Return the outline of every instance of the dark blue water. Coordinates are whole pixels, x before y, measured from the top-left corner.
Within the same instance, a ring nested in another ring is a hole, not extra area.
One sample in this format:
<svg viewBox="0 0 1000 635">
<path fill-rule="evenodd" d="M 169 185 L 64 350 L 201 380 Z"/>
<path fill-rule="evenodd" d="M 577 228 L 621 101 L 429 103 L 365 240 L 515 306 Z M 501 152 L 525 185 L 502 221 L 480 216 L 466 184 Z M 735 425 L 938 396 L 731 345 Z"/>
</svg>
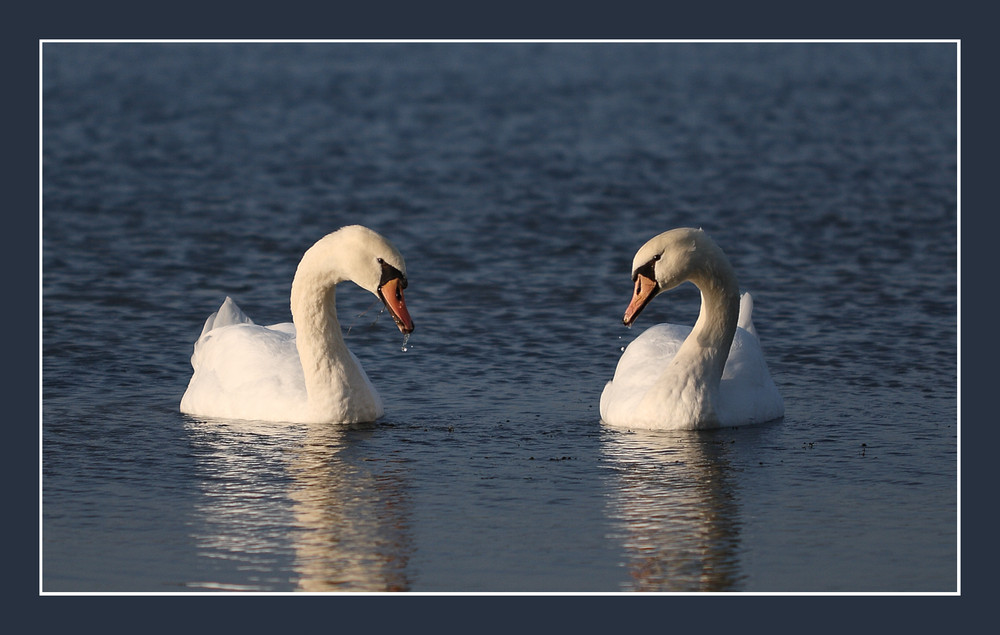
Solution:
<svg viewBox="0 0 1000 635">
<path fill-rule="evenodd" d="M 49 43 L 43 47 L 42 386 L 42 588 L 43 592 L 384 591 L 445 592 L 725 591 L 740 592 L 955 592 L 958 588 L 957 246 L 956 53 L 954 44 L 89 44 Z M 387 415 L 374 425 L 346 428 L 197 420 L 177 412 L 190 372 L 189 355 L 204 320 L 230 294 L 258 323 L 288 321 L 288 290 L 299 256 L 317 238 L 349 222 L 366 224 L 395 242 L 408 261 L 407 301 L 417 328 L 405 353 L 399 333 L 360 288 L 344 288 L 337 296 L 347 341 L 384 397 Z M 597 404 L 623 346 L 656 321 L 694 322 L 699 295 L 689 286 L 656 299 L 630 331 L 619 325 L 630 294 L 633 252 L 654 234 L 682 225 L 701 226 L 721 244 L 756 303 L 754 318 L 770 368 L 787 404 L 785 420 L 760 426 L 698 433 L 635 434 L 602 427 Z"/>
</svg>

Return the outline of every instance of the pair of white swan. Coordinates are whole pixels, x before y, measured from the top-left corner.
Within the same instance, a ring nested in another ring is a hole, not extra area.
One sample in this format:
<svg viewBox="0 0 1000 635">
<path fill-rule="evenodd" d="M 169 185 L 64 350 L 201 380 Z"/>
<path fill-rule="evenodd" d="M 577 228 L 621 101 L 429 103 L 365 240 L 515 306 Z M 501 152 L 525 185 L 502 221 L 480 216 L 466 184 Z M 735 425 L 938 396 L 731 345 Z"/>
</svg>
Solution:
<svg viewBox="0 0 1000 635">
<path fill-rule="evenodd" d="M 408 335 L 414 328 L 401 291 L 407 285 L 404 260 L 396 248 L 376 232 L 358 225 L 345 227 L 322 238 L 304 254 L 293 280 L 291 292 L 292 323 L 256 326 L 228 296 L 220 309 L 207 319 L 191 359 L 194 372 L 180 405 L 181 412 L 199 416 L 297 422 L 371 422 L 384 414 L 381 399 L 354 355 L 346 347 L 336 315 L 335 286 L 348 279 L 381 298 L 401 332 Z M 784 416 L 783 402 L 769 374 L 751 320 L 752 300 L 749 294 L 740 295 L 735 274 L 723 251 L 701 230 L 684 228 L 668 231 L 650 240 L 637 253 L 633 262 L 634 295 L 623 319 L 628 326 L 655 295 L 690 280 L 702 291 L 702 309 L 694 328 L 669 324 L 654 325 L 629 345 L 601 396 L 600 409 L 602 420 L 612 426 L 657 429 L 696 429 L 764 422 Z"/>
</svg>

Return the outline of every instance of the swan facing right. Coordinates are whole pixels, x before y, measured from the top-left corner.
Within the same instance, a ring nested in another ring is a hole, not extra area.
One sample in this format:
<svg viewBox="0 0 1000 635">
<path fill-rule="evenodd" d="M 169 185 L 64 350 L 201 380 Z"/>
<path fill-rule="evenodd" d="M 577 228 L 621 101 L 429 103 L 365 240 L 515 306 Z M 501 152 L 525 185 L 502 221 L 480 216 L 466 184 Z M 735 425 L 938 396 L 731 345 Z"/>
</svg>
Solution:
<svg viewBox="0 0 1000 635">
<path fill-rule="evenodd" d="M 600 402 L 601 419 L 608 425 L 636 429 L 701 429 L 752 424 L 778 419 L 784 415 L 784 403 L 769 373 L 752 319 L 753 299 L 749 293 L 740 294 L 733 266 L 721 248 L 701 229 L 675 228 L 651 239 L 639 249 L 633 260 L 632 275 L 635 291 L 622 320 L 629 327 L 655 296 L 690 281 L 701 291 L 701 310 L 693 327 L 666 323 L 650 327 L 629 345 L 619 360 L 612 380 L 604 387 Z"/>
<path fill-rule="evenodd" d="M 191 358 L 193 374 L 180 403 L 180 412 L 198 416 L 305 423 L 316 422 L 349 423 L 372 422 L 385 413 L 381 398 L 359 362 L 346 345 L 336 313 L 336 285 L 349 280 L 381 299 L 400 331 L 407 335 L 415 329 L 402 294 L 407 284 L 405 263 L 399 251 L 381 235 L 363 226 L 353 224 L 324 236 L 304 253 L 291 284 L 290 305 L 293 322 L 264 326 L 255 324 L 229 297 L 206 321 Z"/>
</svg>

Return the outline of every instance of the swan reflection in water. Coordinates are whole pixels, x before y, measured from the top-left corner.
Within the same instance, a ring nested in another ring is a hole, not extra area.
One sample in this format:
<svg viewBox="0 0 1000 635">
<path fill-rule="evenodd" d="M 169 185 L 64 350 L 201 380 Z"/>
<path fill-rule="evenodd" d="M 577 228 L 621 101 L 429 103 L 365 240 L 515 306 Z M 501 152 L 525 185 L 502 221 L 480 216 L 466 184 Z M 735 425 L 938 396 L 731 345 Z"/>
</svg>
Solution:
<svg viewBox="0 0 1000 635">
<path fill-rule="evenodd" d="M 373 425 L 342 426 L 213 420 L 189 420 L 188 426 L 203 477 L 204 502 L 198 505 L 195 538 L 204 556 L 219 563 L 214 571 L 219 580 L 189 583 L 192 588 L 232 591 L 286 591 L 291 581 L 294 590 L 327 592 L 350 591 L 407 591 L 411 583 L 407 569 L 413 548 L 410 533 L 410 504 L 402 458 L 366 455 L 363 442 L 375 431 Z"/>
<path fill-rule="evenodd" d="M 615 528 L 614 538 L 621 541 L 631 579 L 622 590 L 675 592 L 716 591 L 738 591 L 743 579 L 739 564 L 740 524 L 734 487 L 727 476 L 726 445 L 732 437 L 724 431 L 622 431 L 608 428 L 602 432 L 602 450 L 611 468 L 608 491 L 609 516 Z"/>
</svg>

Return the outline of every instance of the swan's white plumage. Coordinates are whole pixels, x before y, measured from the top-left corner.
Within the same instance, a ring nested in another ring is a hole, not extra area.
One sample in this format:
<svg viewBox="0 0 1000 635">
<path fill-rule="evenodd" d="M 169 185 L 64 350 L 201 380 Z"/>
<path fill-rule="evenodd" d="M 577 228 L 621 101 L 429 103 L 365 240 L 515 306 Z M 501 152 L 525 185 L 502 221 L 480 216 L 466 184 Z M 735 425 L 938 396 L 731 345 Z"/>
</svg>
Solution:
<svg viewBox="0 0 1000 635">
<path fill-rule="evenodd" d="M 783 401 L 768 370 L 752 319 L 753 299 L 749 293 L 738 295 L 735 276 L 723 253 L 703 231 L 684 228 L 657 236 L 641 248 L 634 261 L 633 271 L 655 271 L 657 288 L 644 302 L 660 291 L 668 290 L 686 281 L 693 281 L 702 290 L 702 311 L 694 327 L 674 324 L 660 324 L 649 328 L 631 343 L 621 357 L 612 380 L 606 386 L 601 396 L 600 411 L 603 422 L 616 426 L 647 429 L 694 429 L 752 424 L 780 418 L 784 413 Z M 727 347 L 729 332 L 733 338 Z"/>
<path fill-rule="evenodd" d="M 334 286 L 348 279 L 381 297 L 384 265 L 390 265 L 405 283 L 405 265 L 399 252 L 379 234 L 359 226 L 348 226 L 323 238 L 305 253 L 293 280 L 291 308 L 294 322 L 264 326 L 255 324 L 229 297 L 206 321 L 191 358 L 194 371 L 179 408 L 187 414 L 222 418 L 298 422 L 371 422 L 384 414 L 383 402 L 354 354 L 345 346 L 336 315 Z M 412 331 L 412 325 L 400 292 L 394 307 L 404 315 L 393 314 L 401 330 Z"/>
</svg>

